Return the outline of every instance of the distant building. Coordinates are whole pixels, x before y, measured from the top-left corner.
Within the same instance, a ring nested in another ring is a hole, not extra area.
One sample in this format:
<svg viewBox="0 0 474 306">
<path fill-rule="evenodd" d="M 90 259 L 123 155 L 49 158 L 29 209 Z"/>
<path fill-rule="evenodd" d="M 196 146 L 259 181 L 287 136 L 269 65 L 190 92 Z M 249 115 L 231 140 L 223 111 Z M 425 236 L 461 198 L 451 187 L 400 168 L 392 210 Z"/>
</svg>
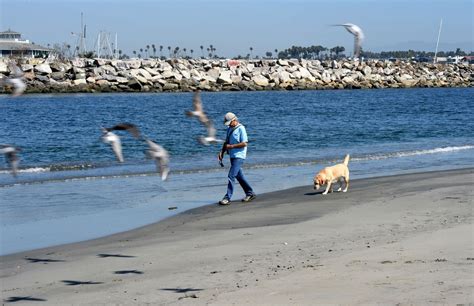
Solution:
<svg viewBox="0 0 474 306">
<path fill-rule="evenodd" d="M 46 57 L 53 49 L 48 48 L 32 43 L 28 40 L 23 40 L 20 33 L 9 30 L 8 31 L 0 32 L 0 57 L 23 57 L 27 58 L 42 57 Z"/>
</svg>

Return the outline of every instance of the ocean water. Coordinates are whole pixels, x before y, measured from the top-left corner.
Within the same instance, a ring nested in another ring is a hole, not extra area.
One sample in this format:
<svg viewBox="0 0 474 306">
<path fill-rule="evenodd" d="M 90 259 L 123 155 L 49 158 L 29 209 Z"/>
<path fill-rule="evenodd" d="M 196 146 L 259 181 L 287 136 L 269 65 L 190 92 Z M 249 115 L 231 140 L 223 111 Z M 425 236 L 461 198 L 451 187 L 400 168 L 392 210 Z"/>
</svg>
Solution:
<svg viewBox="0 0 474 306">
<path fill-rule="evenodd" d="M 15 179 L 0 156 L 0 255 L 59 244 L 90 239 L 127 230 L 151 223 L 188 209 L 217 202 L 225 194 L 228 159 L 224 170 L 216 162 L 220 146 L 200 146 L 196 139 L 206 131 L 196 120 L 185 117 L 184 111 L 192 107 L 192 93 L 137 94 L 26 95 L 15 98 L 0 96 L 0 142 L 22 147 L 19 175 Z M 473 88 L 427 89 L 241 92 L 201 93 L 205 110 L 214 122 L 220 138 L 224 138 L 223 115 L 229 111 L 235 112 L 247 129 L 250 140 L 245 172 L 257 193 L 311 184 L 314 173 L 325 166 L 341 161 L 347 153 L 351 154 L 351 179 L 358 178 L 435 170 L 472 167 L 474 163 Z M 108 127 L 121 122 L 135 123 L 146 136 L 168 149 L 171 155 L 171 172 L 168 181 L 162 182 L 152 161 L 145 158 L 146 145 L 121 131 L 125 163 L 117 163 L 110 147 L 100 141 L 100 127 Z M 243 196 L 239 188 L 236 199 Z"/>
</svg>

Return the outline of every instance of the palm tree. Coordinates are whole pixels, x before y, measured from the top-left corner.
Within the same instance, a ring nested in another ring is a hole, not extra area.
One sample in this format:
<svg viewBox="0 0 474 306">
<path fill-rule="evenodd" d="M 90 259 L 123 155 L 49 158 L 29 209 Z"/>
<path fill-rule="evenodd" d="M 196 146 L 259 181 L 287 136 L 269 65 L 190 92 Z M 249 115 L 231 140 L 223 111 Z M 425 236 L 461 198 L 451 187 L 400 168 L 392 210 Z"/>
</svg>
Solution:
<svg viewBox="0 0 474 306">
<path fill-rule="evenodd" d="M 169 51 L 169 56 L 172 57 L 171 50 L 171 46 L 168 46 L 167 48 Z"/>
<path fill-rule="evenodd" d="M 139 58 L 141 58 L 141 55 L 143 51 L 143 48 L 140 48 L 140 51 Z"/>
<path fill-rule="evenodd" d="M 200 47 L 202 54 L 202 58 L 204 58 L 203 48 L 204 48 L 202 44 Z"/>
<path fill-rule="evenodd" d="M 71 45 L 69 44 L 67 44 L 66 47 L 68 50 L 68 57 L 71 57 L 70 51 Z"/>
<path fill-rule="evenodd" d="M 191 57 L 192 58 L 193 58 L 193 54 L 194 50 L 192 49 L 190 49 Z"/>
<path fill-rule="evenodd" d="M 275 58 L 278 58 L 278 49 L 274 49 L 275 54 Z"/>
<path fill-rule="evenodd" d="M 118 51 L 119 55 L 119 59 L 123 58 L 122 57 L 122 50 L 119 49 Z"/>
<path fill-rule="evenodd" d="M 185 59 L 187 57 L 186 50 L 187 52 L 187 48 L 183 48 L 184 56 Z"/>
<path fill-rule="evenodd" d="M 177 46 L 176 48 L 175 46 L 174 52 L 174 56 L 177 57 L 178 57 L 179 53 L 179 49 L 181 49 Z"/>
<path fill-rule="evenodd" d="M 131 52 L 135 55 L 133 56 L 136 57 L 137 51 L 133 50 L 133 52 Z"/>
<path fill-rule="evenodd" d="M 212 55 L 213 51 L 213 47 L 212 43 L 209 47 L 210 53 L 211 54 L 210 57 L 212 57 L 213 53 Z"/>
<path fill-rule="evenodd" d="M 251 47 L 249 48 L 250 52 L 250 60 L 252 57 L 253 47 Z"/>
<path fill-rule="evenodd" d="M 153 56 L 154 57 L 156 57 L 156 48 L 155 44 L 152 44 Z"/>
<path fill-rule="evenodd" d="M 162 54 L 163 46 L 161 45 L 159 46 L 160 54 L 160 59 L 163 55 Z"/>
</svg>

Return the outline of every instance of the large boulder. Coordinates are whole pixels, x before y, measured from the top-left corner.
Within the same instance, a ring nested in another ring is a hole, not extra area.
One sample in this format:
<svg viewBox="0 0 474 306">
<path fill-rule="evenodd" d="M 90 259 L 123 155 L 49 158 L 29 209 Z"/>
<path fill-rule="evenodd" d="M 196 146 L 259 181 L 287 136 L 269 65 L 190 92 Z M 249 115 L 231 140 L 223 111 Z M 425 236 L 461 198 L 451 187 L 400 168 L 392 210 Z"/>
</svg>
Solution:
<svg viewBox="0 0 474 306">
<path fill-rule="evenodd" d="M 289 62 L 287 60 L 279 59 L 278 58 L 277 64 L 281 66 L 290 66 Z"/>
<path fill-rule="evenodd" d="M 86 67 L 86 62 L 84 58 L 74 58 L 71 62 L 71 63 L 73 67 L 82 68 Z"/>
<path fill-rule="evenodd" d="M 127 61 L 127 64 L 130 69 L 139 69 L 141 66 L 141 61 L 137 59 L 134 59 Z"/>
<path fill-rule="evenodd" d="M 286 71 L 281 71 L 277 73 L 278 79 L 280 83 L 286 83 L 291 81 L 291 78 L 290 73 L 289 73 Z"/>
<path fill-rule="evenodd" d="M 48 74 L 52 73 L 52 70 L 49 64 L 43 63 L 45 64 L 40 64 L 35 66 L 35 71 L 41 74 Z"/>
<path fill-rule="evenodd" d="M 0 73 L 9 73 L 9 71 L 7 63 L 6 64 L 3 60 L 1 61 L 0 62 Z"/>
<path fill-rule="evenodd" d="M 369 76 L 372 72 L 372 70 L 370 66 L 364 66 L 366 67 L 362 68 L 362 71 L 365 76 Z"/>
<path fill-rule="evenodd" d="M 309 81 L 314 82 L 315 80 L 315 79 L 312 74 L 311 74 L 307 68 L 301 67 L 300 66 L 299 70 L 302 79 L 311 80 Z"/>
<path fill-rule="evenodd" d="M 144 67 L 145 70 L 152 76 L 160 75 L 159 74 L 159 72 L 155 69 L 148 67 Z"/>
<path fill-rule="evenodd" d="M 227 71 L 222 71 L 217 79 L 218 84 L 219 83 L 228 84 L 232 84 L 233 82 L 231 76 L 231 72 L 226 70 Z"/>
<path fill-rule="evenodd" d="M 84 79 L 75 79 L 73 82 L 74 85 L 86 85 L 87 83 L 86 79 L 82 78 Z"/>
<path fill-rule="evenodd" d="M 256 75 L 254 76 L 253 76 L 252 80 L 255 84 L 256 85 L 260 86 L 265 87 L 269 85 L 269 80 L 265 77 L 261 75 Z"/>
<path fill-rule="evenodd" d="M 207 75 L 217 80 L 219 77 L 221 73 L 220 69 L 218 68 L 213 68 L 208 71 L 207 70 Z"/>
<path fill-rule="evenodd" d="M 34 70 L 34 66 L 30 64 L 22 64 L 21 66 L 21 70 L 24 72 L 32 71 Z"/>
<path fill-rule="evenodd" d="M 118 71 L 128 70 L 129 68 L 129 66 L 126 61 L 118 60 L 112 60 L 110 64 Z"/>
</svg>

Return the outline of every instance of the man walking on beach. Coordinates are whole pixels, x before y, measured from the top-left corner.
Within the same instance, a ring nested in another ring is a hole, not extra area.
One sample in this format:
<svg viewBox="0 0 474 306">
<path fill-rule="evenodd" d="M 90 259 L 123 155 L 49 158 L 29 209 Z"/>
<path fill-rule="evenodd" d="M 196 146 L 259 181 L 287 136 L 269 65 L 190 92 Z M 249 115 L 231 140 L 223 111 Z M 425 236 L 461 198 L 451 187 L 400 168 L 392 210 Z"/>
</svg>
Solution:
<svg viewBox="0 0 474 306">
<path fill-rule="evenodd" d="M 221 151 L 218 156 L 219 161 L 221 162 L 226 151 L 229 153 L 231 165 L 228 175 L 228 183 L 227 192 L 223 199 L 218 203 L 221 205 L 229 205 L 232 197 L 236 178 L 243 189 L 246 195 L 242 201 L 243 202 L 251 202 L 256 196 L 251 187 L 245 178 L 241 168 L 246 158 L 248 137 L 244 126 L 240 124 L 237 117 L 234 113 L 228 112 L 224 117 L 224 124 L 228 127 L 226 140 Z"/>
</svg>

